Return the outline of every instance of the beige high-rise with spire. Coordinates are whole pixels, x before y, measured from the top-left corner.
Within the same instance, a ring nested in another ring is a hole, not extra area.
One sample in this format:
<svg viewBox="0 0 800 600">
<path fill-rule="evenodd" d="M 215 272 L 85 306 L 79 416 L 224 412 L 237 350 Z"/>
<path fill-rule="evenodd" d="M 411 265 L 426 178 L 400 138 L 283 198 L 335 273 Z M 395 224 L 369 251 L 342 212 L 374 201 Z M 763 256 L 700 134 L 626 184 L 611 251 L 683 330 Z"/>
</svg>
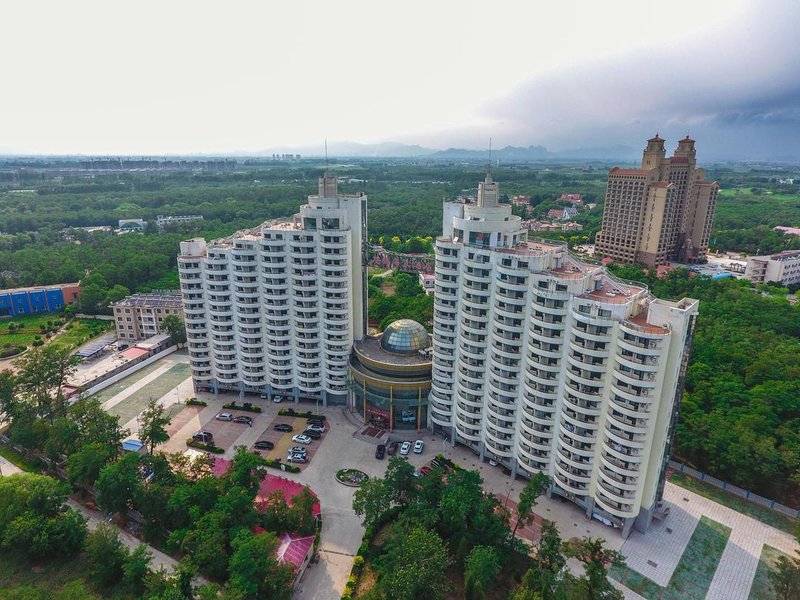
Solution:
<svg viewBox="0 0 800 600">
<path fill-rule="evenodd" d="M 623 169 L 616 167 L 609 172 L 602 226 L 596 237 L 595 255 L 626 263 L 640 263 L 651 267 L 673 261 L 692 263 L 701 262 L 706 255 L 719 187 L 717 183 L 705 181 L 703 170 L 696 167 L 695 141 L 688 137 L 678 142 L 678 146 L 671 158 L 666 158 L 665 141 L 657 135 L 646 143 L 640 169 Z"/>
</svg>

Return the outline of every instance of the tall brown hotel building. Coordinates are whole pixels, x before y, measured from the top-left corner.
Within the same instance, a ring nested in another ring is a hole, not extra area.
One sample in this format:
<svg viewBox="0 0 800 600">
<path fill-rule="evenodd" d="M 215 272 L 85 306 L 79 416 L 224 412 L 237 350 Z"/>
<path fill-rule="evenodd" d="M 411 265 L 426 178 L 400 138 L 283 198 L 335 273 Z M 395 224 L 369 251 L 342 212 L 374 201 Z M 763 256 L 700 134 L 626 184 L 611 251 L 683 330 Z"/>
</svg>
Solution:
<svg viewBox="0 0 800 600">
<path fill-rule="evenodd" d="M 686 263 L 695 263 L 703 260 L 707 252 L 710 232 L 719 188 L 717 183 L 704 181 L 704 171 L 696 167 L 695 141 L 687 137 L 679 141 L 672 157 L 666 158 L 665 141 L 657 135 L 648 141 L 639 169 L 623 169 L 616 167 L 609 172 L 602 226 L 596 237 L 595 257 L 608 257 L 618 262 L 655 266 L 674 261 Z"/>
</svg>

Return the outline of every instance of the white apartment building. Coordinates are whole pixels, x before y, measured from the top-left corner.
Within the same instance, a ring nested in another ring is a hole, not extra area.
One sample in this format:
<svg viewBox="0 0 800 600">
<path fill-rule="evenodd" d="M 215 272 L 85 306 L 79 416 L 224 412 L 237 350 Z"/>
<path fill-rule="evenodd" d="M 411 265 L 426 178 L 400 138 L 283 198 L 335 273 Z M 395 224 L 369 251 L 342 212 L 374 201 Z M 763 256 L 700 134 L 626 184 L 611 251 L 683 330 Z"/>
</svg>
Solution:
<svg viewBox="0 0 800 600">
<path fill-rule="evenodd" d="M 511 469 L 513 476 L 546 472 L 553 483 L 549 492 L 571 499 L 593 517 L 621 528 L 626 537 L 633 526 L 642 531 L 664 514 L 660 504 L 671 443 L 699 301 L 666 302 L 652 297 L 644 285 L 614 279 L 602 266 L 584 263 L 570 255 L 564 244 L 527 241 L 520 218 L 512 215 L 510 206 L 498 204 L 499 187 L 487 175 L 474 202 L 444 202 L 443 235 L 436 240 L 436 254 L 432 389 L 429 399 L 429 427 L 472 449 L 484 459 L 493 459 Z"/>
<path fill-rule="evenodd" d="M 347 365 L 353 342 L 365 334 L 365 292 L 362 245 L 365 236 L 367 196 L 339 196 L 335 177 L 320 177 L 318 195 L 312 195 L 291 222 L 273 222 L 208 243 L 203 238 L 181 242 L 178 263 L 192 373 L 196 388 L 214 391 L 225 390 L 283 396 L 318 399 L 325 403 L 344 404 L 347 398 Z"/>
<path fill-rule="evenodd" d="M 758 284 L 772 282 L 787 286 L 800 284 L 800 251 L 785 251 L 772 255 L 748 257 L 745 272 L 745 278 L 749 279 L 754 283 Z"/>
</svg>

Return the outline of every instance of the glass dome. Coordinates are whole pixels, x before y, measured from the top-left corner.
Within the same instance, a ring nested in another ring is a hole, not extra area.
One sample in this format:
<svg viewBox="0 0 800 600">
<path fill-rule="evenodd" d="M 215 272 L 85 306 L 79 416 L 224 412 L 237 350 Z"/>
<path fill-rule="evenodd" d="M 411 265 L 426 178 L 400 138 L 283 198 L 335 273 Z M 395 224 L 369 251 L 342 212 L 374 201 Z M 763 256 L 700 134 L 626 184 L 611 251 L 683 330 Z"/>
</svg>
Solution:
<svg viewBox="0 0 800 600">
<path fill-rule="evenodd" d="M 421 350 L 431 346 L 429 335 L 423 326 L 415 321 L 408 319 L 402 319 L 393 322 L 384 330 L 381 340 L 381 346 L 385 351 L 397 354 L 414 354 Z"/>
</svg>

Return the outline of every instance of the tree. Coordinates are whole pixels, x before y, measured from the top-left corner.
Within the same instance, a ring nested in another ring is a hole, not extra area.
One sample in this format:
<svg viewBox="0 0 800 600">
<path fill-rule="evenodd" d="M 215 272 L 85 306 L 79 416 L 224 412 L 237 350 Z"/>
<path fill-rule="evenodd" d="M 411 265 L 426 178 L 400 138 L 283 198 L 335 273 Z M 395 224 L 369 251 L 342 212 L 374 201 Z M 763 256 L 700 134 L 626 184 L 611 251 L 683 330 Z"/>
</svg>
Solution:
<svg viewBox="0 0 800 600">
<path fill-rule="evenodd" d="M 776 600 L 797 600 L 800 587 L 800 558 L 780 556 L 777 561 L 773 570 L 769 573 L 770 587 L 775 595 Z"/>
<path fill-rule="evenodd" d="M 66 416 L 67 408 L 63 388 L 64 384 L 74 373 L 77 365 L 80 361 L 79 357 L 73 355 L 68 347 L 61 347 L 50 345 L 37 349 L 33 349 L 19 358 L 16 364 L 18 369 L 17 380 L 19 391 L 23 398 L 36 406 L 38 416 L 43 417 L 47 416 L 51 424 L 56 416 Z"/>
<path fill-rule="evenodd" d="M 574 581 L 572 586 L 580 598 L 588 600 L 623 600 L 623 594 L 612 585 L 607 576 L 607 570 L 613 564 L 624 564 L 624 558 L 621 553 L 604 547 L 604 540 L 586 537 L 579 540 L 575 539 L 564 543 L 564 551 L 567 557 L 575 558 L 584 564 L 585 575 Z"/>
<path fill-rule="evenodd" d="M 534 520 L 534 516 L 533 510 L 537 503 L 537 498 L 542 495 L 550 484 L 550 479 L 544 472 L 538 472 L 527 482 L 520 494 L 519 501 L 517 507 L 518 517 L 512 532 L 512 537 L 515 536 L 517 529 L 521 523 L 528 525 Z"/>
<path fill-rule="evenodd" d="M 34 558 L 42 558 L 55 555 L 66 556 L 73 554 L 81 548 L 86 532 L 86 521 L 78 512 L 65 506 L 69 486 L 46 476 L 24 473 L 0 478 L 0 547 L 22 551 Z"/>
<path fill-rule="evenodd" d="M 171 314 L 164 317 L 161 323 L 161 327 L 171 336 L 173 342 L 180 347 L 182 345 L 186 343 L 186 332 L 184 323 L 177 315 Z"/>
<path fill-rule="evenodd" d="M 261 598 L 268 598 L 278 600 L 288 600 L 291 596 L 292 590 L 293 572 L 288 565 L 279 564 L 274 556 L 278 545 L 278 538 L 270 532 L 255 535 L 248 531 L 242 531 L 232 541 L 232 552 L 228 566 L 230 576 L 229 583 L 230 587 L 242 593 L 245 600 L 257 600 Z"/>
<path fill-rule="evenodd" d="M 130 295 L 130 290 L 126 287 L 120 284 L 116 284 L 108 291 L 104 303 L 107 305 L 117 302 L 121 300 Z"/>
<path fill-rule="evenodd" d="M 141 597 L 146 585 L 146 581 L 150 573 L 150 564 L 152 560 L 152 554 L 146 545 L 142 544 L 135 548 L 128 556 L 123 567 L 123 580 L 135 596 Z"/>
<path fill-rule="evenodd" d="M 159 444 L 169 440 L 169 436 L 165 428 L 171 420 L 163 405 L 158 402 L 155 398 L 150 398 L 147 403 L 146 407 L 140 415 L 138 419 L 139 427 L 139 437 L 143 443 L 147 446 L 149 453 L 153 454 L 155 447 Z"/>
<path fill-rule="evenodd" d="M 500 560 L 495 549 L 487 546 L 475 546 L 466 559 L 465 582 L 466 596 L 468 600 L 479 600 L 485 598 L 486 592 L 491 589 L 492 583 L 501 570 Z"/>
<path fill-rule="evenodd" d="M 102 304 L 105 302 L 108 292 L 105 288 L 103 288 L 96 284 L 82 285 L 79 298 L 79 308 L 81 313 L 90 315 L 94 315 L 98 313 Z"/>
<path fill-rule="evenodd" d="M 360 488 L 355 491 L 353 499 L 353 508 L 357 516 L 364 516 L 363 525 L 368 527 L 376 523 L 391 505 L 391 492 L 388 486 L 382 478 L 371 478 L 362 484 Z"/>
<path fill-rule="evenodd" d="M 417 494 L 416 479 L 414 476 L 415 468 L 406 460 L 399 456 L 393 456 L 389 460 L 385 474 L 384 480 L 388 490 L 391 501 L 397 504 L 403 504 L 408 502 Z"/>
<path fill-rule="evenodd" d="M 69 455 L 67 461 L 67 477 L 70 483 L 75 487 L 92 484 L 98 478 L 103 467 L 113 459 L 116 453 L 114 449 L 107 446 L 99 442 L 92 442 Z"/>
<path fill-rule="evenodd" d="M 102 522 L 94 531 L 87 536 L 84 546 L 84 551 L 87 557 L 92 577 L 101 587 L 108 587 L 119 582 L 124 573 L 124 568 L 128 558 L 128 552 L 120 540 L 116 528 Z"/>
<path fill-rule="evenodd" d="M 451 562 L 444 542 L 436 533 L 418 526 L 409 531 L 395 532 L 391 539 L 386 542 L 386 552 L 375 561 L 375 566 L 379 576 L 378 584 L 388 597 L 398 600 L 414 600 L 418 598 L 424 598 L 432 600 L 443 598 L 449 587 L 446 581 L 445 574 Z"/>
<path fill-rule="evenodd" d="M 125 515 L 133 500 L 139 493 L 142 484 L 139 470 L 140 462 L 140 456 L 134 453 L 128 453 L 119 460 L 104 466 L 101 471 L 95 485 L 97 492 L 97 502 L 105 510 Z"/>
<path fill-rule="evenodd" d="M 261 480 L 266 476 L 266 468 L 264 459 L 260 454 L 248 450 L 246 446 L 236 446 L 235 453 L 226 476 L 231 485 L 240 487 L 252 494 L 252 498 L 254 498 L 259 488 Z"/>
</svg>

